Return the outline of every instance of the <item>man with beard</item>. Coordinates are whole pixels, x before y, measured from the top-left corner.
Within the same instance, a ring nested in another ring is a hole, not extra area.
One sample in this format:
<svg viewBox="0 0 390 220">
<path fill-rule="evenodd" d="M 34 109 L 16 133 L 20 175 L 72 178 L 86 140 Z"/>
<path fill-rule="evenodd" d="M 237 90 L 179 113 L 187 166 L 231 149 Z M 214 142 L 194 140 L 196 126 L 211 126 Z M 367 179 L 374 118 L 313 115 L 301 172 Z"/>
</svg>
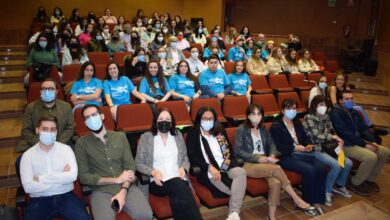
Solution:
<svg viewBox="0 0 390 220">
<path fill-rule="evenodd" d="M 75 152 L 78 165 L 80 182 L 84 184 L 92 187 L 91 203 L 92 211 L 94 218 L 98 220 L 115 220 L 116 214 L 124 210 L 132 219 L 139 220 L 152 219 L 152 211 L 145 197 L 137 186 L 133 184 L 136 180 L 135 175 L 135 165 L 126 136 L 122 133 L 107 130 L 103 124 L 104 116 L 96 105 L 85 105 L 82 110 L 82 115 L 88 128 L 91 133 L 79 139 L 76 144 Z"/>
<path fill-rule="evenodd" d="M 39 141 L 39 137 L 35 131 L 39 119 L 44 116 L 52 116 L 56 117 L 58 122 L 57 129 L 57 141 L 64 144 L 69 144 L 74 132 L 73 116 L 71 106 L 67 103 L 61 100 L 57 99 L 58 90 L 57 85 L 55 81 L 51 79 L 45 79 L 41 85 L 41 99 L 28 104 L 25 110 L 22 121 L 22 129 L 21 140 L 16 149 L 17 152 L 24 152 Z"/>
</svg>

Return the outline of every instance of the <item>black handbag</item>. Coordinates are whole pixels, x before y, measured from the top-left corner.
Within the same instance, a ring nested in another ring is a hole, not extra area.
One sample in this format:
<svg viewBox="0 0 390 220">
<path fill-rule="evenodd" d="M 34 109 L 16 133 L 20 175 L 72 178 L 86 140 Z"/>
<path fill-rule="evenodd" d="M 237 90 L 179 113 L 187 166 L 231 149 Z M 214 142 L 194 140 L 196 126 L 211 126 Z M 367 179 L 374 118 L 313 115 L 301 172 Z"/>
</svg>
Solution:
<svg viewBox="0 0 390 220">
<path fill-rule="evenodd" d="M 49 77 L 53 67 L 51 64 L 39 63 L 35 63 L 33 66 L 33 72 L 32 70 L 33 78 L 36 81 L 42 81 L 47 78 Z"/>
<path fill-rule="evenodd" d="M 334 141 L 328 141 L 330 142 L 326 142 L 321 144 L 322 150 L 323 151 L 331 156 L 335 158 L 339 157 L 338 156 L 335 151 L 335 150 L 338 146 L 338 142 Z"/>
</svg>

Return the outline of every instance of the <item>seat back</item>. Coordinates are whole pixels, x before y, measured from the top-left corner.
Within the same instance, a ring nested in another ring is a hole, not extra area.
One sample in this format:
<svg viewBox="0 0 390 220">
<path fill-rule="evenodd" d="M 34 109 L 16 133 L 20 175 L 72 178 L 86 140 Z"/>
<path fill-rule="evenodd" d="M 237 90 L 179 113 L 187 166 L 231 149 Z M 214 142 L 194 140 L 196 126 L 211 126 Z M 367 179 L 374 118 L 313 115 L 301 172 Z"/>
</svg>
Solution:
<svg viewBox="0 0 390 220">
<path fill-rule="evenodd" d="M 99 64 L 95 65 L 96 70 L 95 71 L 95 78 L 97 78 L 103 81 L 105 77 L 106 73 L 106 69 L 107 65 L 105 64 Z"/>
<path fill-rule="evenodd" d="M 262 106 L 264 110 L 264 114 L 267 115 L 279 114 L 280 110 L 278 107 L 277 103 L 273 94 L 261 94 L 259 95 L 253 95 L 252 98 L 252 103 L 258 104 Z"/>
<path fill-rule="evenodd" d="M 303 105 L 297 93 L 295 92 L 287 92 L 285 93 L 279 93 L 278 96 L 278 105 L 281 110 L 282 108 L 282 104 L 285 99 L 290 98 L 294 99 L 296 101 L 297 105 L 297 111 L 307 110 L 307 107 Z"/>
<path fill-rule="evenodd" d="M 63 81 L 65 82 L 69 82 L 77 80 L 78 77 L 80 73 L 81 68 L 81 64 L 70 64 L 68 65 L 64 65 L 63 68 Z"/>
<path fill-rule="evenodd" d="M 151 128 L 153 118 L 153 114 L 149 104 L 145 103 L 138 104 L 132 104 L 122 105 L 118 106 L 117 113 L 117 129 L 127 132 L 139 132 L 147 130 Z"/>
<path fill-rule="evenodd" d="M 327 76 L 327 82 L 329 86 L 333 81 L 334 81 L 337 76 L 337 73 L 333 72 L 325 72 L 326 78 Z"/>
<path fill-rule="evenodd" d="M 325 53 L 321 51 L 316 51 L 314 52 L 313 53 L 313 59 L 317 61 L 317 60 L 321 61 L 325 61 L 326 60 L 325 57 Z"/>
<path fill-rule="evenodd" d="M 29 84 L 28 91 L 27 100 L 27 104 L 28 104 L 34 101 L 41 99 L 41 94 L 40 96 L 41 88 L 41 82 L 32 82 Z M 56 88 L 57 86 L 58 91 L 57 98 L 63 100 L 64 100 L 64 95 L 61 87 L 57 82 Z"/>
<path fill-rule="evenodd" d="M 75 110 L 74 115 L 75 127 L 75 131 L 78 136 L 83 136 L 89 133 L 89 129 L 86 127 L 83 116 L 82 115 L 82 108 L 79 108 Z M 100 109 L 105 118 L 103 121 L 104 126 L 109 130 L 115 130 L 115 123 L 110 111 L 110 108 L 107 106 L 101 106 Z"/>
<path fill-rule="evenodd" d="M 186 105 L 184 100 L 181 100 L 177 101 L 157 102 L 157 109 L 164 108 L 165 108 L 169 109 L 172 113 L 175 119 L 177 127 L 178 126 L 192 126 L 192 122 Z"/>
<path fill-rule="evenodd" d="M 203 48 L 202 44 L 198 43 L 192 43 L 191 42 L 190 47 L 196 47 L 198 49 L 199 53 L 203 53 Z"/>
<path fill-rule="evenodd" d="M 230 128 L 226 128 L 225 130 L 227 134 L 229 140 L 232 145 L 233 150 L 234 149 L 235 143 L 235 136 L 237 129 L 237 127 L 228 127 Z"/>
<path fill-rule="evenodd" d="M 95 64 L 95 65 L 99 64 L 103 64 L 107 65 L 109 63 L 110 59 L 109 53 L 107 52 L 88 52 L 88 56 L 89 60 Z"/>
<path fill-rule="evenodd" d="M 56 66 L 53 66 L 51 71 L 49 77 L 57 82 L 60 82 L 60 76 L 59 78 L 58 70 Z M 33 73 L 34 75 L 32 68 L 30 68 L 29 71 L 29 83 L 36 82 L 37 82 L 33 77 Z"/>
<path fill-rule="evenodd" d="M 268 83 L 267 79 L 265 75 L 249 75 L 251 82 L 252 90 L 259 90 L 270 89 L 270 87 Z"/>
<path fill-rule="evenodd" d="M 225 122 L 226 120 L 223 115 L 221 110 L 221 106 L 219 102 L 216 98 L 210 98 L 206 99 L 195 99 L 192 101 L 191 110 L 191 120 L 194 121 L 195 121 L 196 115 L 199 109 L 203 107 L 210 107 L 214 108 L 218 116 L 218 121 L 221 122 Z"/>
<path fill-rule="evenodd" d="M 234 48 L 234 44 L 225 44 L 226 50 L 227 51 L 229 51 L 233 46 Z"/>
<path fill-rule="evenodd" d="M 128 55 L 132 55 L 134 53 L 132 52 L 115 52 L 113 55 L 113 60 L 121 66 L 125 65 L 124 64 L 124 57 Z"/>
<path fill-rule="evenodd" d="M 332 72 L 336 72 L 340 70 L 340 68 L 338 62 L 335 60 L 328 60 L 330 61 L 326 61 L 325 70 Z"/>
<path fill-rule="evenodd" d="M 289 79 L 290 85 L 294 88 L 298 88 L 307 86 L 311 86 L 310 85 L 306 80 L 305 82 L 305 74 L 289 74 Z"/>
<path fill-rule="evenodd" d="M 309 109 L 309 101 L 310 91 L 301 91 L 300 96 L 301 94 L 301 100 L 303 105 L 306 106 L 307 109 Z"/>
<path fill-rule="evenodd" d="M 223 113 L 226 118 L 229 118 L 235 120 L 244 120 L 246 117 L 246 110 L 249 104 L 246 96 L 226 96 L 223 101 Z"/>
<path fill-rule="evenodd" d="M 272 89 L 276 89 L 289 88 L 290 86 L 285 75 L 283 74 L 278 74 L 276 75 L 270 75 L 269 78 L 269 82 L 270 86 Z"/>
<path fill-rule="evenodd" d="M 233 72 L 235 68 L 235 64 L 237 64 L 233 61 L 228 61 L 224 63 L 224 67 L 226 74 L 229 74 Z"/>
<path fill-rule="evenodd" d="M 309 73 L 308 75 L 307 73 L 307 78 L 309 81 L 313 81 L 317 82 L 321 76 L 323 74 L 319 73 Z"/>
</svg>

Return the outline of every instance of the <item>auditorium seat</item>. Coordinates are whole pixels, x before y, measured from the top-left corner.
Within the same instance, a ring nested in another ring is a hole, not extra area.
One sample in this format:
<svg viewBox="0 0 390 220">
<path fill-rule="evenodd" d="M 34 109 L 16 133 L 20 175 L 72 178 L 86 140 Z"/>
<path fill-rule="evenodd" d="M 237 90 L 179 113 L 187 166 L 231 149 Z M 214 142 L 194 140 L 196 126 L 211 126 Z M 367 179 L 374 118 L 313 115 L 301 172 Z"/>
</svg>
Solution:
<svg viewBox="0 0 390 220">
<path fill-rule="evenodd" d="M 301 90 L 310 90 L 311 88 L 310 83 L 307 82 L 305 78 L 305 74 L 289 74 L 289 80 L 290 84 L 294 89 Z"/>
<path fill-rule="evenodd" d="M 191 119 L 186 105 L 184 100 L 177 100 L 179 101 L 174 101 L 158 102 L 157 105 L 157 109 L 164 108 L 165 108 L 169 109 L 172 113 L 174 117 L 176 122 L 176 126 L 191 126 L 193 125 Z"/>
<path fill-rule="evenodd" d="M 113 55 L 113 60 L 121 66 L 125 65 L 124 64 L 124 60 L 125 56 L 134 54 L 131 52 L 115 52 Z"/>
<path fill-rule="evenodd" d="M 278 93 L 278 104 L 280 109 L 282 109 L 282 104 L 285 99 L 290 98 L 295 100 L 297 104 L 296 108 L 298 113 L 301 112 L 306 112 L 307 110 L 307 106 L 304 106 L 299 97 L 297 93 L 298 92 L 288 92 L 284 93 Z"/>
<path fill-rule="evenodd" d="M 57 82 L 60 82 L 60 78 L 58 72 L 58 70 L 56 66 L 53 66 L 51 71 L 49 77 Z M 33 74 L 33 69 L 31 68 L 30 67 L 28 71 L 29 73 L 29 83 L 36 82 L 38 81 L 36 80 L 35 80 L 33 76 L 34 72 Z"/>
<path fill-rule="evenodd" d="M 286 76 L 283 74 L 279 74 L 275 75 L 271 75 L 269 76 L 269 80 L 270 88 L 277 92 L 285 92 L 294 91 L 293 89 L 288 82 Z"/>
<path fill-rule="evenodd" d="M 96 68 L 95 71 L 95 78 L 100 79 L 102 81 L 104 80 L 106 73 L 106 69 L 107 65 L 105 64 L 96 64 L 95 67 Z"/>
<path fill-rule="evenodd" d="M 325 53 L 321 51 L 314 51 L 312 55 L 313 60 L 318 61 L 323 61 L 327 60 L 325 58 Z"/>
<path fill-rule="evenodd" d="M 244 120 L 246 117 L 246 110 L 249 104 L 246 96 L 226 96 L 223 101 L 223 113 L 226 119 L 227 118 L 236 121 Z"/>
<path fill-rule="evenodd" d="M 308 107 L 309 101 L 310 91 L 301 91 L 300 94 L 301 100 L 303 105 L 307 107 L 309 110 L 309 105 Z"/>
<path fill-rule="evenodd" d="M 81 64 L 71 64 L 67 65 L 64 65 L 63 68 L 63 80 L 65 83 L 77 80 L 78 76 L 79 78 L 81 68 Z"/>
<path fill-rule="evenodd" d="M 229 51 L 233 46 L 234 48 L 234 44 L 225 44 L 226 50 L 227 51 Z"/>
<path fill-rule="evenodd" d="M 338 62 L 335 60 L 328 60 L 330 61 L 326 61 L 325 70 L 331 72 L 336 72 L 340 70 L 340 68 Z"/>
<path fill-rule="evenodd" d="M 86 127 L 83 116 L 82 115 L 82 108 L 77 108 L 74 113 L 75 129 L 75 133 L 79 136 L 83 136 L 89 133 L 89 129 Z M 103 122 L 105 126 L 108 130 L 115 130 L 115 123 L 109 108 L 108 106 L 102 106 L 100 107 L 99 107 L 102 113 L 103 115 L 104 113 L 104 118 Z"/>
<path fill-rule="evenodd" d="M 323 74 L 319 73 L 308 73 L 307 76 L 307 78 L 309 81 L 313 81 L 317 83 L 317 82 L 321 76 Z"/>
<path fill-rule="evenodd" d="M 235 64 L 237 64 L 233 61 L 228 61 L 224 63 L 224 66 L 226 74 L 229 74 L 233 72 L 235 68 Z"/>
<path fill-rule="evenodd" d="M 270 87 L 267 81 L 267 80 L 266 76 L 262 75 L 249 75 L 250 81 L 251 79 L 252 92 L 255 93 L 263 94 L 264 93 L 272 93 L 273 91 Z"/>
<path fill-rule="evenodd" d="M 41 82 L 32 82 L 29 84 L 28 91 L 27 100 L 27 104 L 28 104 L 34 101 L 42 99 L 41 98 L 41 94 L 40 96 L 41 90 Z M 57 86 L 58 91 L 57 96 L 58 99 L 64 100 L 64 95 L 61 87 L 57 82 L 56 88 Z"/>
<path fill-rule="evenodd" d="M 274 97 L 273 94 L 262 94 L 258 95 L 252 95 L 252 103 L 261 105 L 263 107 L 264 111 L 264 116 L 273 116 L 280 113 L 280 110 Z"/>
<path fill-rule="evenodd" d="M 107 52 L 88 52 L 88 55 L 89 61 L 93 62 L 95 65 L 100 64 L 108 65 L 107 64 L 109 63 L 110 59 L 109 53 Z"/>
<path fill-rule="evenodd" d="M 196 47 L 198 50 L 199 54 L 203 53 L 203 48 L 202 44 L 198 43 L 192 43 L 191 42 L 190 47 Z"/>
<path fill-rule="evenodd" d="M 192 101 L 191 110 L 191 120 L 194 121 L 195 121 L 196 115 L 199 109 L 203 107 L 210 107 L 214 108 L 218 116 L 218 121 L 221 122 L 226 122 L 226 120 L 223 115 L 221 109 L 221 105 L 217 99 L 215 98 L 209 98 L 205 99 L 195 99 Z"/>
<path fill-rule="evenodd" d="M 197 178 L 191 174 L 190 173 L 189 178 L 191 183 L 194 190 L 196 194 L 202 202 L 206 207 L 211 208 L 227 205 L 229 202 L 229 197 L 220 198 L 216 198 L 214 197 L 209 189 L 198 182 Z"/>
<path fill-rule="evenodd" d="M 145 103 L 141 103 L 139 104 L 132 104 L 122 105 L 118 106 L 117 113 L 117 129 L 126 132 L 142 132 L 150 129 L 152 124 L 153 114 L 149 104 Z"/>
<path fill-rule="evenodd" d="M 334 80 L 336 79 L 337 75 L 337 73 L 333 72 L 329 72 L 325 71 L 325 75 L 327 78 L 327 84 L 330 85 L 331 85 Z"/>
</svg>

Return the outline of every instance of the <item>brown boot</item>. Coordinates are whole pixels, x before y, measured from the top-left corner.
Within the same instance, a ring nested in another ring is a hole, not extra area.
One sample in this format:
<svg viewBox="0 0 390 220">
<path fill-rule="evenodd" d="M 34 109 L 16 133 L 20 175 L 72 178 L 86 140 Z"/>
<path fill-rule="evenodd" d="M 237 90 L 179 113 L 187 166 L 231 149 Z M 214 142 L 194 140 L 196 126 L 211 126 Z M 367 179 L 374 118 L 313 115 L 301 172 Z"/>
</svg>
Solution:
<svg viewBox="0 0 390 220">
<path fill-rule="evenodd" d="M 364 184 L 368 186 L 370 189 L 371 190 L 374 192 L 378 192 L 380 191 L 379 187 L 377 183 L 373 181 L 365 181 Z"/>
<path fill-rule="evenodd" d="M 347 186 L 348 189 L 353 192 L 361 196 L 369 196 L 372 192 L 370 188 L 365 184 L 363 183 L 359 185 L 355 185 L 351 183 L 350 182 Z"/>
</svg>

